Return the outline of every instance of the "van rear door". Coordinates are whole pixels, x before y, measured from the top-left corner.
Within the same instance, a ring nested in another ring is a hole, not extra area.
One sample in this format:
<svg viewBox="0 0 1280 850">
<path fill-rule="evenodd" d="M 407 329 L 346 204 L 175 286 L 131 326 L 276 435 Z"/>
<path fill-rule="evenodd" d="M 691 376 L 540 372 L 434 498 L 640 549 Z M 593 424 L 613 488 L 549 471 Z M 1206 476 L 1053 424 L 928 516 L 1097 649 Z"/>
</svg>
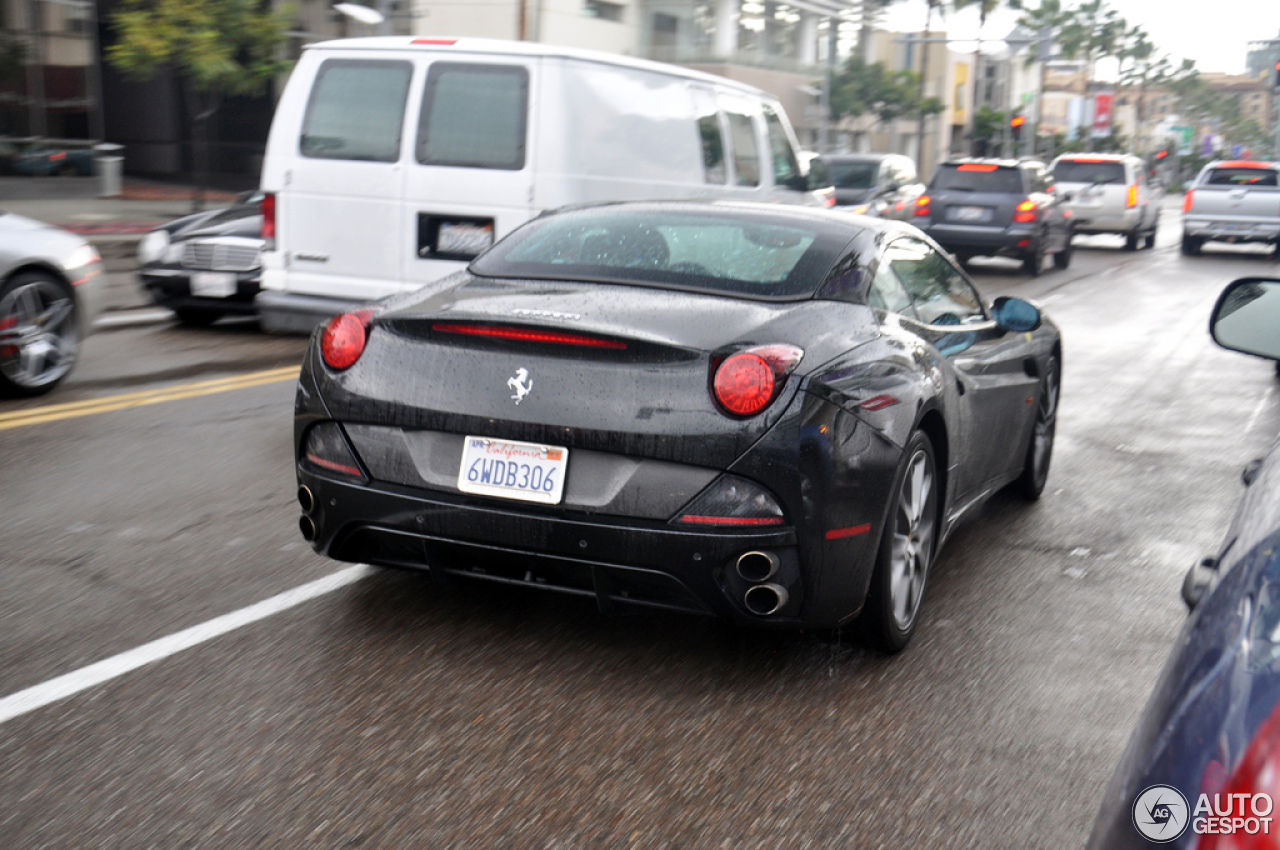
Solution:
<svg viewBox="0 0 1280 850">
<path fill-rule="evenodd" d="M 499 238 L 531 217 L 533 186 L 532 116 L 538 114 L 533 101 L 539 60 L 521 56 L 450 54 L 440 51 L 431 54 L 417 108 L 412 150 L 406 164 L 406 200 L 401 229 L 412 242 L 404 253 L 403 278 L 408 285 L 422 285 L 460 268 Z"/>
<path fill-rule="evenodd" d="M 416 69 L 412 60 L 371 51 L 322 58 L 313 79 L 296 140 L 284 140 L 295 145 L 296 155 L 290 158 L 280 198 L 277 223 L 290 292 L 349 300 L 370 300 L 398 290 L 405 237 L 401 226 L 406 116 Z"/>
</svg>

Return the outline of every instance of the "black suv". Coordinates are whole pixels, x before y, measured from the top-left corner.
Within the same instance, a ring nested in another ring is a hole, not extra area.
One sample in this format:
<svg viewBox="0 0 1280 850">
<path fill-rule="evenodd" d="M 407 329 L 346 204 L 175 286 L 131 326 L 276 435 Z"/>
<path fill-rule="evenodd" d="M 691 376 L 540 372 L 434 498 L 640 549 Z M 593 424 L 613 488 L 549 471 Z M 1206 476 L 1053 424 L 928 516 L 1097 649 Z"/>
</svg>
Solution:
<svg viewBox="0 0 1280 850">
<path fill-rule="evenodd" d="M 1055 267 L 1065 270 L 1071 261 L 1072 214 L 1063 207 L 1064 198 L 1055 191 L 1053 175 L 1043 162 L 1031 160 L 959 159 L 940 164 L 923 196 L 916 201 L 912 222 L 964 263 L 975 256 L 1002 256 L 1022 260 L 1026 273 L 1037 276 L 1043 268 L 1046 255 L 1052 255 Z"/>
</svg>

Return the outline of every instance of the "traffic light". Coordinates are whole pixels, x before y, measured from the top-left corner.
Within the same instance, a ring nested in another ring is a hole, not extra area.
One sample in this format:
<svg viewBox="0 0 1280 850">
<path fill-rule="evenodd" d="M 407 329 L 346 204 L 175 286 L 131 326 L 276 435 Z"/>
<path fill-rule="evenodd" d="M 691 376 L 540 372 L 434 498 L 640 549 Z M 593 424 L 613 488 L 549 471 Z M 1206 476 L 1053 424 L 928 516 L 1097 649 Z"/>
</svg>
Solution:
<svg viewBox="0 0 1280 850">
<path fill-rule="evenodd" d="M 1024 115 L 1017 115 L 1012 118 L 1010 122 L 1012 137 L 1015 142 L 1020 140 L 1023 127 L 1027 121 Z"/>
<path fill-rule="evenodd" d="M 1169 150 L 1162 150 L 1157 152 L 1155 156 L 1155 160 L 1161 160 L 1165 158 L 1169 155 Z"/>
</svg>

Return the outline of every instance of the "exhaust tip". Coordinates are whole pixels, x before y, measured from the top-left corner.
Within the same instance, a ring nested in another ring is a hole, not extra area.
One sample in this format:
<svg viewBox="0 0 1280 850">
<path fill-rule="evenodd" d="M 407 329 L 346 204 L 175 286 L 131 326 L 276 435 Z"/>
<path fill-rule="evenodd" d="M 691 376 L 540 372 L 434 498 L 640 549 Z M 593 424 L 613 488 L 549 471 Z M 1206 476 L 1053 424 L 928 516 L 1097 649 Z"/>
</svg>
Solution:
<svg viewBox="0 0 1280 850">
<path fill-rule="evenodd" d="M 750 551 L 741 555 L 736 562 L 736 569 L 739 576 L 748 582 L 761 582 L 766 581 L 775 575 L 779 567 L 779 559 L 777 555 L 771 552 L 761 551 Z"/>
<path fill-rule="evenodd" d="M 763 584 L 751 587 L 744 595 L 744 604 L 749 612 L 758 616 L 770 616 L 782 609 L 787 603 L 789 596 L 785 588 L 776 584 Z"/>
<path fill-rule="evenodd" d="M 316 535 L 316 527 L 312 519 L 306 516 L 301 516 L 299 522 L 299 527 L 302 535 L 306 541 L 310 542 L 314 540 Z"/>
<path fill-rule="evenodd" d="M 308 514 L 312 512 L 315 506 L 315 502 L 313 494 L 307 486 L 303 485 L 297 489 L 297 499 L 303 511 Z"/>
</svg>

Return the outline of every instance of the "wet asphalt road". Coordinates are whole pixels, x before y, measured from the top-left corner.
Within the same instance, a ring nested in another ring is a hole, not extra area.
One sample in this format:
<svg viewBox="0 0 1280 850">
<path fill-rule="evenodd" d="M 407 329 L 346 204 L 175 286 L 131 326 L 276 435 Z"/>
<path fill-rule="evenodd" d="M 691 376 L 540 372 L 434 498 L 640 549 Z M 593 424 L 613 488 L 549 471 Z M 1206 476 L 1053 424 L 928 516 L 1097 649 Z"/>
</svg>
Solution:
<svg viewBox="0 0 1280 850">
<path fill-rule="evenodd" d="M 978 261 L 974 272 L 984 293 L 1036 297 L 1064 329 L 1065 365 L 1057 450 L 1046 496 L 1034 507 L 999 496 L 950 540 L 935 568 L 919 631 L 907 652 L 889 659 L 822 635 L 744 632 L 710 620 L 662 615 L 603 618 L 588 601 L 486 586 L 436 589 L 424 575 L 383 571 L 0 724 L 0 847 L 860 847 L 1066 848 L 1084 842 L 1106 780 L 1186 614 L 1177 593 L 1187 566 L 1215 549 L 1241 493 L 1239 470 L 1280 432 L 1280 401 L 1271 364 L 1214 348 L 1205 329 L 1216 293 L 1235 276 L 1280 273 L 1280 264 L 1249 248 L 1183 259 L 1172 244 L 1176 227 L 1167 227 L 1156 250 L 1127 254 L 1109 237 L 1080 240 L 1072 268 L 1028 281 L 1012 263 Z M 293 384 L 281 370 L 299 362 L 303 340 L 260 335 L 245 325 L 196 330 L 162 324 L 108 331 L 89 339 L 74 377 L 48 399 L 0 403 L 0 414 L 165 389 L 163 401 L 0 430 L 0 699 L 344 569 L 313 554 L 298 536 L 289 440 Z M 266 374 L 202 396 L 198 382 Z"/>
</svg>

